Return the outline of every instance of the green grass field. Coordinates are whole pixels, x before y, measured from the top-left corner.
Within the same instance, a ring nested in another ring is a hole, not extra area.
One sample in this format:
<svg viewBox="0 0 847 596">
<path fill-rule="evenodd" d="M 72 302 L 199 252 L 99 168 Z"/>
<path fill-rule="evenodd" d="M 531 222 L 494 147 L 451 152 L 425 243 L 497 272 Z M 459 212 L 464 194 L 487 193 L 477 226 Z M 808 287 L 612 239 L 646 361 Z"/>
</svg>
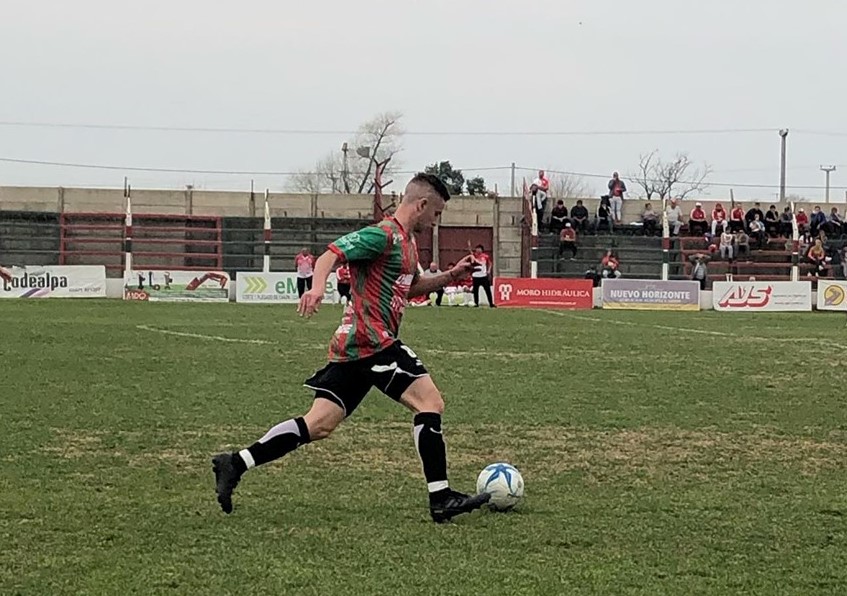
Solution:
<svg viewBox="0 0 847 596">
<path fill-rule="evenodd" d="M 297 318 L 292 307 L 123 303 L 119 301 L 2 301 L 2 377 L 0 429 L 0 594 L 324 594 L 847 594 L 847 412 L 845 406 L 847 329 L 842 315 L 604 312 L 564 313 L 454 308 L 409 310 L 401 336 L 425 361 L 446 398 L 445 428 L 453 487 L 470 491 L 482 466 L 505 459 L 523 471 L 528 493 L 518 510 L 509 514 L 478 512 L 441 527 L 428 521 L 424 482 L 412 441 L 411 418 L 402 408 L 376 392 L 331 438 L 245 476 L 236 494 L 234 515 L 222 515 L 215 500 L 209 459 L 216 451 L 248 445 L 277 422 L 306 410 L 312 398 L 300 383 L 324 362 L 327 342 L 338 321 L 339 308 L 326 307 L 310 322 Z"/>
</svg>

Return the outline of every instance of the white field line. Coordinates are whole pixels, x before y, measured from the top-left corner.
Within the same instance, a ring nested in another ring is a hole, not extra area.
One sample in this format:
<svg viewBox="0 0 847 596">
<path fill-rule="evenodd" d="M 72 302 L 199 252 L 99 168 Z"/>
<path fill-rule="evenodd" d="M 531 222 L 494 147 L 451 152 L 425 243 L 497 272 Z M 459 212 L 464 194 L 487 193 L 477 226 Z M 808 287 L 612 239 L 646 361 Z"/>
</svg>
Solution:
<svg viewBox="0 0 847 596">
<path fill-rule="evenodd" d="M 261 345 L 275 345 L 277 342 L 256 339 L 248 339 L 230 338 L 221 336 L 200 334 L 162 329 L 145 325 L 137 325 L 136 328 L 142 330 L 168 335 L 190 338 L 230 343 L 239 343 Z"/>
</svg>

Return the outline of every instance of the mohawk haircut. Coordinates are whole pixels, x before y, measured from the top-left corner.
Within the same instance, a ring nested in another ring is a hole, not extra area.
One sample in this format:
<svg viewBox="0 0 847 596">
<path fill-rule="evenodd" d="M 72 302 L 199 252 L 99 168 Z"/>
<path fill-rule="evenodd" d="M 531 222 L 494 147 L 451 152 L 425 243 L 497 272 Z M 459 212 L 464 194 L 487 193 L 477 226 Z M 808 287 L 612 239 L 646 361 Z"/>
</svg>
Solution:
<svg viewBox="0 0 847 596">
<path fill-rule="evenodd" d="M 424 173 L 422 172 L 415 175 L 410 182 L 413 183 L 421 183 L 430 186 L 446 203 L 450 198 L 450 194 L 448 189 L 444 182 L 434 174 Z"/>
</svg>

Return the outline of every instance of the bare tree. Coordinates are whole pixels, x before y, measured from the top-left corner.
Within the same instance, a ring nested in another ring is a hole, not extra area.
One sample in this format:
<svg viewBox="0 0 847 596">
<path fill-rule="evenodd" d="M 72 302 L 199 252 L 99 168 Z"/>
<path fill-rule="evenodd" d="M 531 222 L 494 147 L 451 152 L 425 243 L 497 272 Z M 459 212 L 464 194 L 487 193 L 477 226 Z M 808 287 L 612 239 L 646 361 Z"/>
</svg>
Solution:
<svg viewBox="0 0 847 596">
<path fill-rule="evenodd" d="M 593 196 L 593 192 L 591 184 L 582 177 L 566 174 L 555 174 L 550 176 L 550 190 L 553 197 L 558 199 L 577 198 L 587 198 Z"/>
<path fill-rule="evenodd" d="M 317 162 L 311 171 L 299 173 L 289 178 L 288 187 L 293 191 L 315 194 L 326 193 L 371 193 L 374 189 L 373 179 L 377 163 L 390 159 L 383 175 L 388 179 L 401 165 L 396 154 L 402 150 L 403 130 L 399 122 L 402 115 L 398 112 L 385 112 L 360 126 L 353 138 L 347 141 L 348 150 L 345 169 L 345 157 L 342 151 L 332 152 Z"/>
<path fill-rule="evenodd" d="M 705 191 L 709 186 L 706 180 L 712 172 L 712 168 L 704 163 L 702 167 L 696 167 L 686 153 L 677 153 L 671 161 L 663 162 L 657 149 L 648 154 L 641 155 L 637 172 L 630 174 L 629 178 L 642 189 L 647 200 L 651 200 L 655 195 L 661 200 L 668 198 L 676 198 L 683 199 L 690 194 Z"/>
</svg>

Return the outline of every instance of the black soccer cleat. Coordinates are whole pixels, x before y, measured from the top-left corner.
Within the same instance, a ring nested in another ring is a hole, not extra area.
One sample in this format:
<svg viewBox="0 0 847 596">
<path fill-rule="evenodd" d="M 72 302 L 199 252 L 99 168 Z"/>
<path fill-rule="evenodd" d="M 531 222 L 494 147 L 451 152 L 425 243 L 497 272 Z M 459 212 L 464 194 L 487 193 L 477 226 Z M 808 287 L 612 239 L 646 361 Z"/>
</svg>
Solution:
<svg viewBox="0 0 847 596">
<path fill-rule="evenodd" d="M 455 491 L 450 490 L 446 496 L 438 502 L 430 505 L 430 510 L 432 518 L 436 523 L 442 523 L 450 520 L 454 517 L 464 513 L 468 513 L 481 507 L 490 500 L 490 494 L 484 493 L 477 495 L 471 496 Z"/>
<path fill-rule="evenodd" d="M 230 514 L 233 510 L 232 499 L 232 494 L 239 482 L 242 474 L 238 471 L 233 463 L 233 454 L 229 453 L 223 453 L 216 456 L 212 459 L 213 466 L 213 470 L 215 474 L 217 499 L 224 513 Z"/>
</svg>

